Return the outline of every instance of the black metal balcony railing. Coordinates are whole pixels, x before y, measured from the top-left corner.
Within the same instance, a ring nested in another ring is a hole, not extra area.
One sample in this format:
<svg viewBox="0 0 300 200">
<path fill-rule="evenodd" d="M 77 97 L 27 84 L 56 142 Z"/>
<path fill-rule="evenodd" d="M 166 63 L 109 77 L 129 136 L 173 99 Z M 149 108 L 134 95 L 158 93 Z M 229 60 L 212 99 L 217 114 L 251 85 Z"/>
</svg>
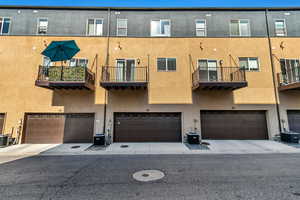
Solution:
<svg viewBox="0 0 300 200">
<path fill-rule="evenodd" d="M 92 90 L 94 89 L 95 81 L 95 74 L 92 72 L 86 67 L 80 66 L 76 67 L 58 66 L 39 66 L 38 76 L 36 81 L 36 85 L 39 86 L 48 88 L 52 89 L 56 88 L 58 89 L 62 88 L 62 89 L 66 88 L 81 89 L 83 88 Z"/>
<path fill-rule="evenodd" d="M 142 88 L 140 87 L 146 88 L 148 83 L 148 67 L 121 67 L 107 66 L 103 66 L 102 68 L 102 72 L 100 85 L 105 88 L 109 89 L 114 88 L 114 89 L 123 88 Z"/>
<path fill-rule="evenodd" d="M 282 90 L 289 90 L 294 89 L 292 90 L 299 89 L 300 89 L 300 67 L 295 67 L 289 70 L 286 70 L 283 72 L 277 74 L 277 76 L 279 84 L 279 89 Z"/>
<path fill-rule="evenodd" d="M 199 67 L 192 75 L 193 87 L 195 89 L 199 88 L 206 89 L 236 89 L 244 87 L 248 86 L 247 85 L 245 69 L 244 69 L 237 67 L 213 67 L 203 68 Z"/>
</svg>

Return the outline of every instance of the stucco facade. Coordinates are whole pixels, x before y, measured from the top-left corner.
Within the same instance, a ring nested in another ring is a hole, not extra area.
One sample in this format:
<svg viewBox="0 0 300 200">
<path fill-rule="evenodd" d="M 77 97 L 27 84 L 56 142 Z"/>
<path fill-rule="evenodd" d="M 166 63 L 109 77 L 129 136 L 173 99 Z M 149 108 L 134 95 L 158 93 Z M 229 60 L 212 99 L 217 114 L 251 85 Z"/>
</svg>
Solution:
<svg viewBox="0 0 300 200">
<path fill-rule="evenodd" d="M 280 118 L 287 121 L 287 110 L 300 110 L 300 93 L 293 91 L 278 92 L 278 82 L 276 74 L 280 72 L 280 64 L 278 58 L 299 58 L 298 49 L 300 39 L 296 37 L 291 38 L 285 37 L 271 37 L 271 48 L 263 24 L 264 12 L 260 10 L 254 14 L 262 17 L 256 23 L 260 24 L 257 30 L 257 36 L 247 37 L 198 37 L 129 37 L 104 36 L 100 37 L 66 36 L 12 35 L 0 36 L 0 113 L 5 113 L 4 133 L 10 133 L 18 124 L 20 120 L 24 121 L 24 113 L 95 113 L 95 122 L 94 133 L 102 133 L 105 121 L 106 132 L 114 134 L 114 113 L 119 112 L 180 112 L 182 117 L 182 138 L 188 132 L 196 128 L 201 131 L 201 123 L 200 110 L 261 110 L 266 111 L 268 138 L 271 139 L 279 133 L 279 121 L 277 113 L 277 104 L 279 102 Z M 89 61 L 88 68 L 96 74 L 95 91 L 75 90 L 51 90 L 35 86 L 39 67 L 42 63 L 43 58 L 41 53 L 50 42 L 57 40 L 75 40 L 81 50 L 75 57 L 80 58 L 87 58 Z M 232 91 L 228 90 L 192 90 L 192 74 L 197 67 L 198 59 L 213 59 L 222 62 L 222 66 L 239 67 L 239 57 L 257 57 L 259 61 L 259 71 L 246 71 L 246 79 L 249 86 Z M 147 66 L 149 70 L 149 80 L 147 89 L 133 90 L 107 90 L 100 86 L 102 66 L 116 66 L 116 59 L 130 59 L 140 60 L 136 66 Z M 168 72 L 157 71 L 157 57 L 176 58 L 176 71 Z M 270 56 L 270 48 L 272 51 L 274 63 Z M 106 13 L 101 11 L 101 15 L 106 18 Z M 288 130 L 288 122 L 283 124 Z M 272 64 L 274 64 L 275 70 L 273 75 Z"/>
</svg>

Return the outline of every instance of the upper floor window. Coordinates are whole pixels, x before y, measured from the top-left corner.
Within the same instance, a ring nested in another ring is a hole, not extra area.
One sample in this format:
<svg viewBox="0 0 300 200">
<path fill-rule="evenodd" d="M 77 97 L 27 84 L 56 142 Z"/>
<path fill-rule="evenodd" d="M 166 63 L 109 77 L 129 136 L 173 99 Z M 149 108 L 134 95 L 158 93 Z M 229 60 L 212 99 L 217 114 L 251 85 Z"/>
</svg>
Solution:
<svg viewBox="0 0 300 200">
<path fill-rule="evenodd" d="M 157 70 L 160 71 L 176 71 L 176 58 L 157 58 Z"/>
<path fill-rule="evenodd" d="M 286 24 L 284 19 L 278 19 L 280 20 L 275 20 L 275 32 L 276 36 L 285 36 L 287 35 Z"/>
<path fill-rule="evenodd" d="M 46 18 L 40 18 L 38 19 L 37 30 L 37 34 L 47 34 L 48 28 L 48 19 Z"/>
<path fill-rule="evenodd" d="M 88 61 L 88 59 L 84 58 L 72 58 L 69 62 L 69 66 L 72 67 L 87 67 Z"/>
<path fill-rule="evenodd" d="M 244 68 L 245 70 L 252 71 L 258 71 L 259 69 L 259 65 L 258 58 L 254 57 L 241 57 L 240 56 L 239 61 L 240 68 Z"/>
<path fill-rule="evenodd" d="M 87 31 L 87 35 L 92 36 L 102 36 L 103 34 L 103 19 L 88 19 Z"/>
<path fill-rule="evenodd" d="M 127 36 L 127 19 L 117 19 L 117 36 Z"/>
<path fill-rule="evenodd" d="M 10 29 L 11 19 L 6 17 L 0 17 L 0 34 L 9 34 Z"/>
<path fill-rule="evenodd" d="M 198 60 L 198 66 L 200 71 L 199 75 L 200 80 L 205 81 L 217 81 L 218 79 L 218 73 L 217 68 L 218 70 L 217 60 L 213 60 L 202 59 Z"/>
<path fill-rule="evenodd" d="M 170 20 L 166 19 L 167 20 L 152 20 L 151 23 L 151 36 L 169 36 L 171 35 L 170 30 L 171 25 Z"/>
<path fill-rule="evenodd" d="M 207 35 L 206 30 L 206 20 L 200 19 L 195 21 L 196 25 L 196 36 L 205 36 Z"/>
<path fill-rule="evenodd" d="M 230 23 L 230 36 L 250 36 L 250 25 L 249 20 L 245 19 L 240 19 L 242 20 L 231 20 Z"/>
</svg>

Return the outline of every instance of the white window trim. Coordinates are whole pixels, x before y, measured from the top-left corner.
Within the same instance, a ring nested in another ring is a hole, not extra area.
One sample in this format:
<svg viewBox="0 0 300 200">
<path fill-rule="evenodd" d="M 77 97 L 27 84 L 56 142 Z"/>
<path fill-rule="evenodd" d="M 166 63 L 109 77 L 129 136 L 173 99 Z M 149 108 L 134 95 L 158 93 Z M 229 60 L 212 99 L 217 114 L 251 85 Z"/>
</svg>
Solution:
<svg viewBox="0 0 300 200">
<path fill-rule="evenodd" d="M 177 70 L 177 58 L 175 57 L 157 57 L 156 60 L 156 68 L 157 72 L 176 72 Z M 166 70 L 159 70 L 158 67 L 158 60 L 159 58 L 163 58 L 166 59 Z M 176 69 L 174 70 L 168 70 L 168 64 L 167 60 L 169 59 L 175 59 L 176 65 Z"/>
<path fill-rule="evenodd" d="M 250 69 L 245 69 L 245 71 L 250 72 L 260 72 L 261 70 L 260 65 L 261 67 L 260 62 L 260 61 L 259 57 L 238 57 L 240 63 L 240 58 L 247 58 L 248 65 L 249 67 L 249 59 L 253 58 L 257 59 L 258 69 L 256 70 L 252 70 L 249 68 Z M 239 66 L 240 68 L 242 67 L 240 66 Z"/>
<path fill-rule="evenodd" d="M 12 21 L 11 17 L 6 17 L 0 16 L 0 18 L 3 18 L 3 21 L 1 29 L 0 35 L 9 35 L 11 30 Z M 10 19 L 9 30 L 8 28 L 8 33 L 2 33 L 4 24 L 4 19 L 6 18 Z"/>
<path fill-rule="evenodd" d="M 70 66 L 71 68 L 70 63 L 71 65 L 71 60 L 73 59 L 80 60 L 87 60 L 87 63 L 86 68 L 88 68 L 89 63 L 89 59 L 84 57 L 73 57 L 73 58 L 69 60 L 68 61 L 69 68 Z M 74 67 L 73 65 L 72 67 Z M 76 65 L 75 67 L 77 67 Z"/>
<path fill-rule="evenodd" d="M 212 59 L 204 58 L 200 58 L 198 59 L 197 60 L 197 68 L 199 68 L 199 61 L 202 60 L 206 60 L 206 61 L 208 65 L 209 60 L 210 61 L 216 62 L 216 68 L 220 67 L 217 65 L 219 64 L 217 59 Z"/>
<path fill-rule="evenodd" d="M 230 31 L 230 37 L 251 37 L 251 23 L 249 19 L 230 19 L 229 27 Z M 248 21 L 249 31 L 249 35 L 245 36 L 247 35 L 241 35 L 241 33 L 240 29 L 241 31 L 240 26 L 240 21 L 243 21 L 241 20 L 246 20 Z M 232 35 L 231 32 L 231 22 L 232 20 L 236 20 L 238 21 L 239 29 L 239 35 Z"/>
<path fill-rule="evenodd" d="M 150 24 L 150 36 L 153 37 L 171 37 L 171 29 L 172 31 L 171 26 L 171 19 L 151 19 Z M 170 30 L 170 34 L 169 35 L 163 34 L 152 35 L 152 29 L 151 25 L 152 23 L 151 22 L 154 21 L 160 21 L 161 24 L 161 21 L 169 21 Z"/>
<path fill-rule="evenodd" d="M 274 24 L 275 36 L 278 37 L 286 37 L 288 32 L 287 29 L 286 19 L 274 19 Z M 276 21 L 278 20 L 283 20 L 284 22 L 285 35 L 281 36 L 277 35 L 276 30 Z"/>
<path fill-rule="evenodd" d="M 37 20 L 37 27 L 36 34 L 39 35 L 47 35 L 48 33 L 49 23 L 49 19 L 46 17 L 38 17 Z M 39 20 L 42 19 L 46 19 L 48 23 L 47 26 L 46 34 L 40 34 L 38 33 L 39 29 Z"/>
<path fill-rule="evenodd" d="M 120 36 L 123 37 L 121 36 L 126 37 L 128 34 L 128 19 L 121 18 L 117 18 L 117 36 Z M 119 35 L 119 29 L 118 24 L 118 20 L 125 20 L 126 22 L 126 34 L 124 35 Z"/>
<path fill-rule="evenodd" d="M 120 60 L 124 60 L 126 62 L 128 60 L 134 60 L 135 64 L 135 67 L 137 67 L 137 58 L 116 58 L 115 61 L 117 67 L 117 61 Z"/>
<path fill-rule="evenodd" d="M 207 37 L 207 24 L 206 19 L 196 19 L 195 22 L 195 33 L 196 37 Z M 199 20 L 204 21 L 205 27 L 204 32 L 205 32 L 204 36 L 198 36 L 197 33 L 197 21 L 201 21 Z"/>
<path fill-rule="evenodd" d="M 98 36 L 99 37 L 104 35 L 104 31 L 103 33 L 104 29 L 104 18 L 88 18 L 86 21 L 86 36 L 90 36 L 94 37 Z M 90 19 L 94 20 L 94 26 L 97 19 L 98 20 L 102 20 L 102 31 L 101 29 L 102 33 L 101 35 L 97 35 L 95 34 L 96 28 L 93 35 L 89 35 L 88 31 L 88 27 L 89 23 L 88 25 L 89 20 L 92 20 Z"/>
</svg>

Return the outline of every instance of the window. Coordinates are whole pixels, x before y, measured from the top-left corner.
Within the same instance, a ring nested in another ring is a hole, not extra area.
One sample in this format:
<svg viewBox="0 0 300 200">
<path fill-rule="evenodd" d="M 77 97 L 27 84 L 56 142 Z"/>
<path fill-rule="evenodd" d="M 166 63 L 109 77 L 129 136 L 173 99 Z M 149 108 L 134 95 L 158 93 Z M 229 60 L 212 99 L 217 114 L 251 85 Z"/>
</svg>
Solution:
<svg viewBox="0 0 300 200">
<path fill-rule="evenodd" d="M 48 26 L 48 19 L 46 18 L 40 18 L 38 19 L 37 30 L 37 34 L 47 34 Z"/>
<path fill-rule="evenodd" d="M 252 71 L 258 71 L 259 69 L 259 65 L 258 58 L 251 57 L 247 58 L 249 57 L 241 57 L 240 56 L 239 61 L 240 68 L 244 68 L 245 70 Z"/>
<path fill-rule="evenodd" d="M 117 19 L 117 36 L 127 36 L 127 19 Z"/>
<path fill-rule="evenodd" d="M 198 66 L 200 71 L 199 76 L 201 77 L 199 77 L 201 81 L 217 81 L 218 79 L 217 62 L 217 60 L 211 60 L 201 59 L 199 60 L 198 61 Z"/>
<path fill-rule="evenodd" d="M 275 32 L 276 36 L 286 36 L 287 34 L 286 28 L 286 24 L 284 19 L 279 19 L 281 20 L 275 20 Z"/>
<path fill-rule="evenodd" d="M 299 59 L 280 59 L 280 63 L 282 75 L 283 82 L 286 83 L 299 82 L 300 80 L 300 63 Z"/>
<path fill-rule="evenodd" d="M 170 20 L 152 20 L 151 23 L 151 36 L 170 36 Z"/>
<path fill-rule="evenodd" d="M 51 62 L 50 58 L 49 58 L 45 56 L 43 58 L 43 66 L 47 66 L 46 67 L 50 66 L 54 66 L 54 64 L 55 63 Z"/>
<path fill-rule="evenodd" d="M 138 74 L 140 73 L 135 73 L 135 59 L 117 59 L 116 62 L 117 62 L 116 73 L 116 81 L 132 81 L 136 79 L 136 76 L 140 75 Z"/>
<path fill-rule="evenodd" d="M 157 67 L 158 71 L 176 71 L 176 58 L 157 58 Z"/>
<path fill-rule="evenodd" d="M 196 20 L 196 36 L 206 36 L 206 21 L 204 20 Z"/>
<path fill-rule="evenodd" d="M 87 35 L 92 36 L 102 36 L 103 34 L 103 19 L 88 19 L 87 31 Z"/>
<path fill-rule="evenodd" d="M 0 34 L 9 34 L 10 29 L 11 19 L 6 17 L 0 17 Z"/>
<path fill-rule="evenodd" d="M 249 20 L 245 19 L 246 20 L 231 20 L 230 23 L 230 36 L 250 36 L 250 27 Z"/>
<path fill-rule="evenodd" d="M 69 62 L 69 66 L 72 67 L 87 67 L 88 61 L 88 59 L 82 58 L 72 58 Z"/>
</svg>

